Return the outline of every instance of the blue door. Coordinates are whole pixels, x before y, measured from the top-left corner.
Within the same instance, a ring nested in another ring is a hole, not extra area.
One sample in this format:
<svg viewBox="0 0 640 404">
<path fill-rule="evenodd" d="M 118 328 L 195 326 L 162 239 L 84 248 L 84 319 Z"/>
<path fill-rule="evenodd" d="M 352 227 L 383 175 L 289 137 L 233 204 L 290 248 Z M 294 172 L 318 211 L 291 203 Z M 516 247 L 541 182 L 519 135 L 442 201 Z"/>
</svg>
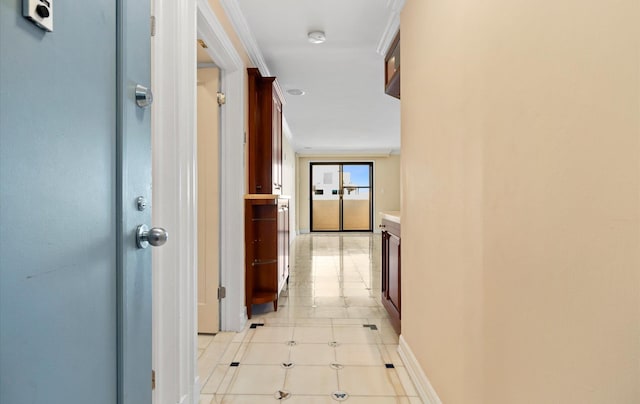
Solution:
<svg viewBox="0 0 640 404">
<path fill-rule="evenodd" d="M 22 16 L 22 0 L 0 1 L 0 404 L 45 403 L 140 404 L 151 403 L 151 259 L 149 249 L 137 248 L 135 237 L 137 226 L 150 223 L 151 172 L 150 155 L 150 110 L 135 105 L 135 84 L 150 84 L 149 3 L 145 1 L 94 0 L 88 3 L 53 0 L 53 32 L 45 32 Z M 147 208 L 138 210 L 138 196 L 147 200 Z"/>
</svg>

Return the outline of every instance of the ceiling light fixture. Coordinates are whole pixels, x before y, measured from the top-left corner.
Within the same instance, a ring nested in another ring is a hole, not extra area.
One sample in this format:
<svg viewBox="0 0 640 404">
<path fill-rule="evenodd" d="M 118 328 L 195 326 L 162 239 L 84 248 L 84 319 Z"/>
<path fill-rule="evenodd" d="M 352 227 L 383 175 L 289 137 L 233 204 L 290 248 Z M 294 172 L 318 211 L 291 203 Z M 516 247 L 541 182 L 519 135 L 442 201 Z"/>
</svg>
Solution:
<svg viewBox="0 0 640 404">
<path fill-rule="evenodd" d="M 294 96 L 301 96 L 305 94 L 305 90 L 304 92 L 303 90 L 294 88 L 295 89 L 291 89 L 287 90 L 287 93 Z"/>
<path fill-rule="evenodd" d="M 308 40 L 310 43 L 317 44 L 323 43 L 326 41 L 326 37 L 324 32 L 322 31 L 312 31 L 308 33 Z"/>
</svg>

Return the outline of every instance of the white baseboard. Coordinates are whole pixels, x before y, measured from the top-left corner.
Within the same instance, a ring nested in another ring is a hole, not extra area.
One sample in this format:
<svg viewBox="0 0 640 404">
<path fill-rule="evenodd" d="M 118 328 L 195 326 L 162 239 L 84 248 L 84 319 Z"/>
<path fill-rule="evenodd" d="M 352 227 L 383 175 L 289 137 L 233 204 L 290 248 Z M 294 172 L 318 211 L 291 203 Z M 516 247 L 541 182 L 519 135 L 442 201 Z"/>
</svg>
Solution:
<svg viewBox="0 0 640 404">
<path fill-rule="evenodd" d="M 194 394 L 192 395 L 183 395 L 180 400 L 178 404 L 194 404 L 199 403 L 199 394 Z"/>
<path fill-rule="evenodd" d="M 237 329 L 232 331 L 240 332 L 244 329 L 248 321 L 247 308 L 243 304 L 242 309 L 240 316 L 240 327 Z"/>
<path fill-rule="evenodd" d="M 399 340 L 398 353 L 403 362 L 404 363 L 408 373 L 415 386 L 419 396 L 423 403 L 430 404 L 443 404 L 421 367 L 411 349 L 401 334 Z"/>
<path fill-rule="evenodd" d="M 200 400 L 200 392 L 202 387 L 200 381 L 200 377 L 199 375 L 195 378 L 194 382 L 191 397 L 188 395 L 183 396 L 181 403 L 188 404 L 199 404 Z"/>
</svg>

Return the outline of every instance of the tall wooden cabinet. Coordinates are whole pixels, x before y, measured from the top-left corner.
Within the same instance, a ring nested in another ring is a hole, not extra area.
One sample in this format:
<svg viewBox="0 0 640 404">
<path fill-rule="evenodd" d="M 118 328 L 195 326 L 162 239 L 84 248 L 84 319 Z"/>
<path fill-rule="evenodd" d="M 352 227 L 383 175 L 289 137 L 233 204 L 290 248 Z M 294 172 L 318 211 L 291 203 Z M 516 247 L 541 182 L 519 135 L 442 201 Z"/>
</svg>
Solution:
<svg viewBox="0 0 640 404">
<path fill-rule="evenodd" d="M 289 198 L 282 195 L 282 102 L 276 90 L 276 81 L 274 77 L 262 77 L 257 69 L 251 67 L 248 72 L 249 105 L 248 148 L 248 175 L 249 193 L 245 197 L 245 295 L 248 318 L 252 317 L 252 305 L 273 302 L 273 308 L 277 311 L 279 294 L 288 282 L 289 272 Z"/>
</svg>

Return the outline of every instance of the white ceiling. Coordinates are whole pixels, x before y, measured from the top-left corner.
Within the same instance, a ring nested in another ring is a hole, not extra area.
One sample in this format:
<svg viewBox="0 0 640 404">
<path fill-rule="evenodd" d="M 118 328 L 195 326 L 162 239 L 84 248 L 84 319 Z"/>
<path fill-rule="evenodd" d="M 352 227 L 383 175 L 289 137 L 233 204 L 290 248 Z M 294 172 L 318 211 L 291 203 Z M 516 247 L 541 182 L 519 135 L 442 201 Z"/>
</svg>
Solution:
<svg viewBox="0 0 640 404">
<path fill-rule="evenodd" d="M 294 149 L 304 154 L 341 153 L 385 153 L 400 151 L 400 101 L 384 93 L 384 57 L 375 52 L 393 11 L 390 0 L 237 0 L 271 74 L 277 77 L 285 96 L 284 114 L 291 130 Z M 327 40 L 322 44 L 310 44 L 307 39 L 307 33 L 313 30 L 324 30 Z M 294 88 L 302 89 L 307 93 L 302 96 L 291 96 L 285 92 Z"/>
</svg>

